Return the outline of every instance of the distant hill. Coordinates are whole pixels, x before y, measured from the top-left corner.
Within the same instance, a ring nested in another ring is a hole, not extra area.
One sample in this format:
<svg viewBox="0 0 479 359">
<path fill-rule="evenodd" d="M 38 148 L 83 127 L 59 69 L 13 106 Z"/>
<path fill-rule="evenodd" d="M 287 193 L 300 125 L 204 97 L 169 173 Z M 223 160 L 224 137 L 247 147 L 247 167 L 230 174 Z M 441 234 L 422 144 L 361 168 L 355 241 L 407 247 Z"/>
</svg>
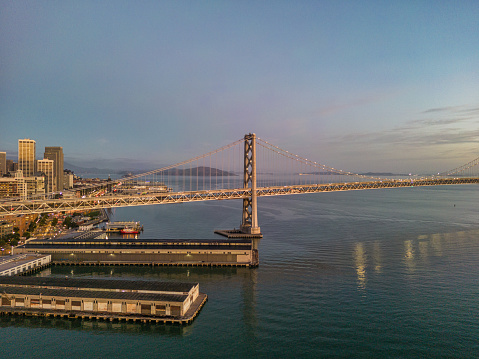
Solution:
<svg viewBox="0 0 479 359">
<path fill-rule="evenodd" d="M 237 176 L 237 174 L 230 172 L 224 171 L 214 168 L 201 166 L 189 169 L 176 169 L 176 168 L 164 171 L 163 174 L 172 175 L 183 176 L 181 175 L 190 176 Z M 118 174 L 126 176 L 147 172 L 150 170 L 135 170 L 133 171 L 125 169 L 120 170 L 100 168 L 94 167 L 82 167 L 74 165 L 70 163 L 64 163 L 64 168 L 72 171 L 76 174 Z"/>
<path fill-rule="evenodd" d="M 344 172 L 336 171 L 329 171 L 327 172 L 317 172 L 297 173 L 294 174 L 298 175 L 342 175 L 346 174 Z M 357 175 L 370 176 L 408 176 L 403 174 L 399 174 L 380 172 L 369 172 L 365 173 L 361 173 Z"/>
<path fill-rule="evenodd" d="M 106 174 L 113 173 L 120 173 L 121 171 L 116 170 L 112 169 L 108 169 L 93 167 L 83 167 L 77 166 L 73 164 L 65 162 L 64 164 L 64 168 L 72 171 L 76 174 L 85 173 Z"/>
<path fill-rule="evenodd" d="M 220 170 L 215 168 L 202 166 L 189 169 L 178 169 L 176 168 L 165 171 L 164 173 L 169 175 L 186 176 L 237 176 L 237 174 L 230 172 Z"/>
<path fill-rule="evenodd" d="M 78 174 L 83 173 L 113 174 L 121 174 L 126 172 L 141 173 L 146 172 L 152 169 L 165 167 L 164 164 L 153 163 L 139 160 L 124 159 L 120 158 L 112 159 L 95 159 L 90 161 L 81 159 L 69 158 L 70 159 L 65 158 L 64 167 L 73 171 Z"/>
<path fill-rule="evenodd" d="M 408 175 L 402 174 L 396 174 L 388 172 L 366 172 L 368 173 L 363 173 L 360 175 L 371 176 L 406 176 Z"/>
</svg>

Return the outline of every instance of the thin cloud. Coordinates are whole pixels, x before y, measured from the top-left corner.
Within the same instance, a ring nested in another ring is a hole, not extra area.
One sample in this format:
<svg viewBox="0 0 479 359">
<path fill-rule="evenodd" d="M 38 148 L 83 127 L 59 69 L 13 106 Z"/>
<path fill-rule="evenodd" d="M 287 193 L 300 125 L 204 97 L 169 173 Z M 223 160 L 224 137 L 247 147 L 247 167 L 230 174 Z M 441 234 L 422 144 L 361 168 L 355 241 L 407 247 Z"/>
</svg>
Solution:
<svg viewBox="0 0 479 359">
<path fill-rule="evenodd" d="M 465 105 L 461 106 L 452 106 L 428 109 L 422 112 L 422 114 L 435 113 L 443 113 L 458 114 L 462 113 L 475 114 L 479 114 L 479 107 L 474 107 L 470 108 Z"/>
<path fill-rule="evenodd" d="M 471 114 L 475 114 L 479 115 L 479 107 L 475 108 L 472 108 L 464 109 L 460 111 L 459 112 Z"/>
<path fill-rule="evenodd" d="M 477 107 L 466 108 L 460 106 L 432 109 L 422 112 L 422 114 L 441 113 L 446 117 L 432 118 L 422 118 L 409 121 L 405 125 L 383 131 L 358 133 L 352 133 L 332 139 L 336 144 L 337 142 L 378 147 L 384 147 L 394 145 L 410 147 L 414 146 L 419 148 L 434 147 L 444 145 L 479 144 L 479 112 Z M 474 112 L 478 112 L 478 116 L 471 116 Z M 466 112 L 469 116 L 463 116 Z"/>
<path fill-rule="evenodd" d="M 450 107 L 446 107 L 434 108 L 428 109 L 422 112 L 423 113 L 431 113 L 444 112 L 448 112 L 456 109 L 460 107 L 458 106 L 448 106 Z"/>
<path fill-rule="evenodd" d="M 465 117 L 463 118 L 457 118 L 437 119 L 431 118 L 425 119 L 421 119 L 410 121 L 409 123 L 417 127 L 430 126 L 442 126 L 447 125 L 454 124 L 467 121 L 471 119 L 475 119 L 472 117 Z"/>
</svg>

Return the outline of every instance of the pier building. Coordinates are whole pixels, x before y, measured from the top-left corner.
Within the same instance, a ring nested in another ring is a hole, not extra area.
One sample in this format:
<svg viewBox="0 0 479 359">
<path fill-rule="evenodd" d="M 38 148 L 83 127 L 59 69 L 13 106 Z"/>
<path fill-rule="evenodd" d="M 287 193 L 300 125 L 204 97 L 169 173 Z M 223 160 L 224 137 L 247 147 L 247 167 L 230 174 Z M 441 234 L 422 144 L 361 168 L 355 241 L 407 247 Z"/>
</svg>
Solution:
<svg viewBox="0 0 479 359">
<path fill-rule="evenodd" d="M 51 261 L 51 255 L 47 254 L 42 255 L 30 253 L 25 254 L 20 254 L 8 256 L 4 256 L 0 257 L 0 276 L 11 276 L 20 274 L 24 274 L 39 270 L 49 265 Z"/>
<path fill-rule="evenodd" d="M 192 321 L 207 300 L 206 294 L 199 293 L 199 283 L 187 283 L 169 282 L 83 278 L 27 277 L 0 277 L 0 314 L 14 314 L 44 316 L 55 316 L 93 319 L 159 322 L 186 324 Z"/>
<path fill-rule="evenodd" d="M 51 254 L 52 264 L 81 265 L 173 265 L 196 266 L 239 266 L 254 267 L 258 265 L 258 251 L 254 248 L 252 239 L 202 240 L 156 239 L 119 239 L 91 238 L 87 236 L 83 238 L 65 238 L 41 240 L 31 240 L 24 244 L 14 248 L 14 253 L 19 254 L 31 253 L 38 254 Z"/>
</svg>

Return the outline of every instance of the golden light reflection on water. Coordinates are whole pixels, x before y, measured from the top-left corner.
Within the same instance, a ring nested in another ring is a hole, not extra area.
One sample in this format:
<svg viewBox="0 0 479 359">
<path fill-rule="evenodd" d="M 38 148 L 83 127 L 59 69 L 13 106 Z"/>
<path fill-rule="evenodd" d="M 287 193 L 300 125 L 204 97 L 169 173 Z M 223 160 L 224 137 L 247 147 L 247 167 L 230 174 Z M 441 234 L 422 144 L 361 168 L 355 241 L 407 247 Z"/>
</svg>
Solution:
<svg viewBox="0 0 479 359">
<path fill-rule="evenodd" d="M 409 271 L 414 271 L 415 267 L 414 258 L 414 253 L 413 244 L 411 240 L 407 240 L 404 242 L 405 250 L 405 262 L 407 267 Z"/>
<path fill-rule="evenodd" d="M 437 256 L 441 256 L 443 255 L 442 250 L 442 241 L 443 236 L 448 236 L 451 234 L 432 234 L 430 240 L 430 242 L 435 253 L 433 253 Z"/>
<path fill-rule="evenodd" d="M 418 244 L 419 254 L 422 260 L 423 260 L 426 262 L 428 261 L 429 253 L 429 243 L 426 241 L 420 241 Z"/>
<path fill-rule="evenodd" d="M 400 253 L 406 269 L 409 273 L 413 273 L 424 265 L 428 265 L 433 257 L 441 257 L 462 251 L 469 247 L 467 243 L 472 240 L 479 242 L 479 230 L 473 230 L 469 231 L 462 231 L 450 233 L 438 233 L 426 235 L 421 235 L 414 239 L 407 239 L 402 242 L 403 249 Z M 385 243 L 378 241 L 371 243 L 364 243 L 358 242 L 354 244 L 353 253 L 353 263 L 357 278 L 358 290 L 365 291 L 368 277 L 368 270 L 381 275 L 384 271 L 384 249 Z M 367 255 L 369 250 L 370 256 Z"/>
<path fill-rule="evenodd" d="M 380 273 L 381 273 L 382 267 L 382 258 L 380 244 L 377 240 L 373 245 L 373 267 L 375 272 Z"/>
<path fill-rule="evenodd" d="M 442 257 L 450 253 L 456 253 L 468 247 L 465 243 L 472 239 L 479 238 L 479 230 L 471 230 L 469 231 L 461 231 L 450 233 L 438 233 L 427 235 L 421 235 L 417 237 L 417 240 L 408 240 L 404 241 L 404 259 L 406 266 L 409 271 L 414 271 L 418 264 L 428 264 L 431 257 Z"/>
<path fill-rule="evenodd" d="M 363 290 L 365 289 L 366 285 L 366 256 L 364 247 L 363 243 L 359 242 L 355 244 L 354 257 L 355 265 L 358 281 L 358 289 Z"/>
</svg>

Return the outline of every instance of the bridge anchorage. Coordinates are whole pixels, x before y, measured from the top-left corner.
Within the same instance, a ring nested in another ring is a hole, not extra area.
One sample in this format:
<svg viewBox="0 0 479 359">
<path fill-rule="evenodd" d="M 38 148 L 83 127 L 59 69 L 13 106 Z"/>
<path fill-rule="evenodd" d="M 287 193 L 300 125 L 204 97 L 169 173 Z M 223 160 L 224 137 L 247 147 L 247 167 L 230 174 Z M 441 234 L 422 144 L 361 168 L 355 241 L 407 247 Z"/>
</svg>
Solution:
<svg viewBox="0 0 479 359">
<path fill-rule="evenodd" d="M 263 236 L 258 225 L 257 212 L 257 195 L 256 172 L 256 134 L 245 134 L 244 141 L 244 167 L 243 188 L 250 191 L 250 196 L 243 199 L 242 221 L 239 229 L 229 230 L 215 230 L 215 233 L 231 238 L 262 238 Z"/>
</svg>

